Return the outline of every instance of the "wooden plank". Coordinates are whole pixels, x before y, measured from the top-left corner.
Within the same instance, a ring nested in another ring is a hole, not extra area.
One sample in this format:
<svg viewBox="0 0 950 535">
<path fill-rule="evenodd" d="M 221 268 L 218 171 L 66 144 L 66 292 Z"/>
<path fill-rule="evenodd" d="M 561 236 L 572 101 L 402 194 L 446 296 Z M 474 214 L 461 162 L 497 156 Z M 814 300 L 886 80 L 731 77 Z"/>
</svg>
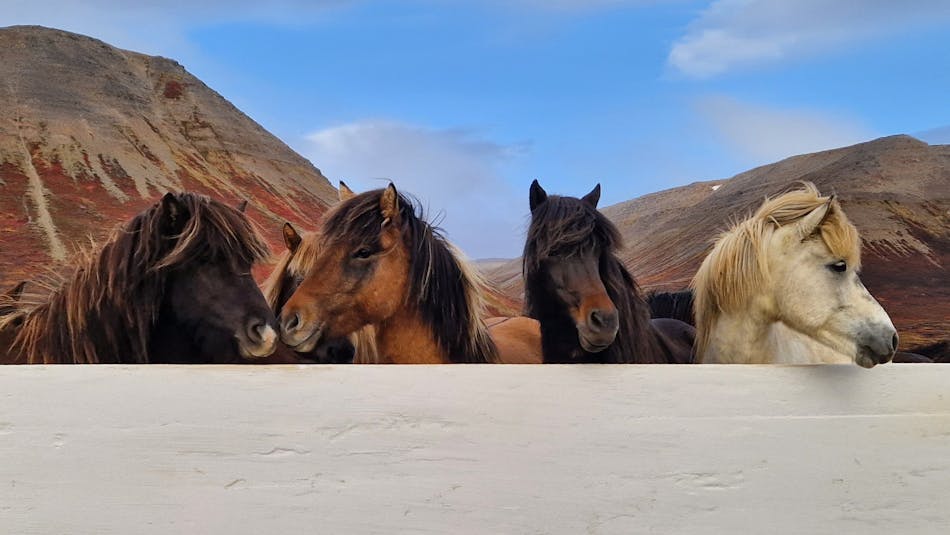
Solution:
<svg viewBox="0 0 950 535">
<path fill-rule="evenodd" d="M 0 532 L 21 534 L 350 533 L 950 533 L 950 365 L 888 365 L 869 370 L 851 366 L 458 366 L 167 367 L 73 366 L 0 368 Z"/>
</svg>

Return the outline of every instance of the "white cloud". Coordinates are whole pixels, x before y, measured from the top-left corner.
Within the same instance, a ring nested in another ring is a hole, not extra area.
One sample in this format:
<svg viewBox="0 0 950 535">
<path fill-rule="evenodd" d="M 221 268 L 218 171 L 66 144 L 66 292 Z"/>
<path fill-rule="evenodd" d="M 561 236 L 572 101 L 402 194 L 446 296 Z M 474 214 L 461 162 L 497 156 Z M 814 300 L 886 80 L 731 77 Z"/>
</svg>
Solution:
<svg viewBox="0 0 950 535">
<path fill-rule="evenodd" d="M 399 190 L 417 197 L 429 213 L 430 221 L 443 213 L 441 224 L 450 239 L 474 258 L 516 256 L 520 251 L 527 193 L 514 190 L 502 176 L 502 167 L 527 149 L 525 145 L 505 145 L 479 138 L 474 131 L 459 129 L 434 129 L 390 121 L 363 121 L 324 129 L 307 136 L 310 146 L 303 151 L 333 181 L 341 179 L 357 191 L 382 187 L 391 179 Z"/>
<path fill-rule="evenodd" d="M 790 58 L 828 53 L 854 42 L 950 21 L 950 3 L 940 0 L 908 0 L 897 2 L 889 0 L 839 1 L 815 0 L 716 0 L 690 24 L 685 35 L 675 42 L 669 54 L 668 63 L 683 74 L 699 78 L 714 76 L 734 69 L 780 61 Z"/>
<path fill-rule="evenodd" d="M 698 103 L 700 113 L 721 137 L 724 142 L 741 156 L 749 159 L 752 164 L 764 164 L 798 154 L 813 152 L 859 143 L 877 137 L 875 133 L 856 120 L 810 110 L 796 109 L 778 109 L 746 103 L 724 96 L 702 98 Z"/>
</svg>

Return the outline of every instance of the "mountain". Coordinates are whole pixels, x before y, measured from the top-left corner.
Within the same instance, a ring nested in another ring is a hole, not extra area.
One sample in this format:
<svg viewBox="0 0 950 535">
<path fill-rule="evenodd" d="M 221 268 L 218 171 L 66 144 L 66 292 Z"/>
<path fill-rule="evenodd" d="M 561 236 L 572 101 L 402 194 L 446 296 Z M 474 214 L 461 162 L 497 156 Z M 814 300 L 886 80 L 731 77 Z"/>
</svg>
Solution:
<svg viewBox="0 0 950 535">
<path fill-rule="evenodd" d="M 337 193 L 320 171 L 173 60 L 121 50 L 93 38 L 41 27 L 21 26 L 0 29 L 0 290 L 35 274 L 46 266 L 69 258 L 79 245 L 103 238 L 109 231 L 154 202 L 168 190 L 187 190 L 205 193 L 228 202 L 249 201 L 248 211 L 277 251 L 281 250 L 279 227 L 286 219 L 306 229 L 337 199 Z"/>
<path fill-rule="evenodd" d="M 812 181 L 824 193 L 835 192 L 863 238 L 863 282 L 890 314 L 901 336 L 901 347 L 945 355 L 950 339 L 950 145 L 930 145 L 908 136 L 892 136 L 848 147 L 797 156 L 742 173 L 726 180 L 699 182 L 606 207 L 603 211 L 620 229 L 624 237 L 623 260 L 645 290 L 678 290 L 686 287 L 717 235 L 736 219 L 749 215 L 765 198 L 793 187 L 797 181 Z M 512 297 L 520 297 L 522 290 L 519 259 L 487 272 L 487 276 Z"/>
</svg>

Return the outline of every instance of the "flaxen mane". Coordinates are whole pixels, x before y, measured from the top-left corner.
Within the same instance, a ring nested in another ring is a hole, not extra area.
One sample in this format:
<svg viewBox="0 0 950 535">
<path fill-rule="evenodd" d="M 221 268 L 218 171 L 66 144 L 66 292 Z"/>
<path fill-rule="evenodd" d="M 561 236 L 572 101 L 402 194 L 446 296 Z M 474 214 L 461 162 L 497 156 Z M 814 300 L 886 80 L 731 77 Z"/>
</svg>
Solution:
<svg viewBox="0 0 950 535">
<path fill-rule="evenodd" d="M 830 251 L 856 269 L 860 269 L 860 241 L 856 228 L 849 221 L 835 198 L 822 196 L 813 183 L 804 183 L 802 188 L 790 191 L 772 199 L 767 199 L 751 217 L 734 225 L 717 239 L 712 250 L 703 261 L 692 282 L 694 293 L 694 309 L 697 329 L 696 354 L 703 355 L 708 346 L 710 334 L 720 313 L 736 312 L 750 298 L 769 284 L 767 259 L 764 249 L 777 229 L 800 220 L 819 207 L 828 204 L 830 209 L 819 227 L 819 236 Z M 810 236 L 800 236 L 804 240 Z"/>
<path fill-rule="evenodd" d="M 14 349 L 21 352 L 28 363 L 149 363 L 149 338 L 158 318 L 167 277 L 170 272 L 190 262 L 210 260 L 230 263 L 235 267 L 253 263 L 267 256 L 267 247 L 247 219 L 236 210 L 195 193 L 174 194 L 178 206 L 170 214 L 162 201 L 157 203 L 114 232 L 98 252 L 81 255 L 74 272 L 41 303 L 24 303 L 15 313 L 0 320 L 0 325 L 14 317 L 22 318 L 23 323 L 14 342 Z M 176 225 L 179 233 L 168 229 L 169 222 Z"/>
<path fill-rule="evenodd" d="M 310 273 L 319 251 L 320 243 L 316 233 L 308 232 L 302 235 L 300 243 L 295 251 L 285 250 L 280 256 L 273 270 L 263 285 L 262 291 L 270 309 L 279 314 L 279 306 L 282 295 L 289 291 L 288 284 L 289 280 L 294 280 L 296 287 Z M 354 364 L 375 364 L 380 362 L 375 337 L 375 331 L 370 325 L 360 329 L 351 335 L 350 339 L 356 350 Z"/>
<path fill-rule="evenodd" d="M 537 280 L 540 285 L 543 260 L 553 257 L 568 257 L 591 251 L 600 251 L 599 270 L 607 294 L 616 307 L 620 324 L 616 339 L 602 354 L 605 362 L 647 362 L 652 354 L 661 356 L 662 352 L 650 325 L 650 311 L 634 279 L 617 256 L 617 252 L 622 246 L 622 238 L 615 226 L 593 206 L 577 199 L 551 195 L 533 211 L 523 256 L 523 273 L 525 280 L 525 314 L 539 320 L 552 313 L 538 298 L 543 289 L 530 283 Z"/>
<path fill-rule="evenodd" d="M 429 224 L 422 216 L 416 202 L 399 192 L 398 199 L 402 237 L 410 255 L 408 305 L 417 309 L 426 325 L 430 327 L 439 345 L 451 361 L 475 363 L 495 362 L 497 352 L 482 319 L 485 306 L 483 300 L 484 282 L 445 238 L 439 229 Z M 384 190 L 379 189 L 363 193 L 341 203 L 329 213 L 322 230 L 323 246 L 333 246 L 341 243 L 364 243 L 378 248 L 380 235 L 384 220 L 379 207 Z"/>
</svg>

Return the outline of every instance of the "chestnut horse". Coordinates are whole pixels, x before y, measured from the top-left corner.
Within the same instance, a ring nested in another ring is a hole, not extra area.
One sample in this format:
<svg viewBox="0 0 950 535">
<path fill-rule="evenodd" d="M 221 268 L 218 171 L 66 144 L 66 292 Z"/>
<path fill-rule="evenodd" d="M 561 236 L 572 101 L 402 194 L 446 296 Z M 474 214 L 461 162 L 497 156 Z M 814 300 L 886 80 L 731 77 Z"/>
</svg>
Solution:
<svg viewBox="0 0 950 535">
<path fill-rule="evenodd" d="M 320 246 L 316 234 L 311 232 L 300 235 L 290 223 L 285 223 L 282 230 L 286 250 L 279 258 L 276 266 L 262 287 L 265 298 L 275 315 L 279 315 L 284 305 L 299 285 L 304 275 L 311 267 L 307 264 L 315 257 L 313 249 Z M 298 354 L 317 363 L 375 363 L 378 359 L 375 344 L 375 333 L 372 326 L 366 326 L 347 337 L 335 338 L 326 337 L 308 353 Z"/>
<path fill-rule="evenodd" d="M 198 363 L 231 362 L 268 357 L 274 350 L 277 340 L 275 319 L 250 274 L 252 265 L 267 255 L 267 247 L 241 211 L 192 193 L 169 194 L 116 231 L 97 252 L 81 256 L 73 273 L 39 302 L 16 302 L 0 320 L 0 333 L 13 326 L 16 333 L 11 345 L 0 350 L 12 363 Z"/>
<path fill-rule="evenodd" d="M 695 330 L 690 326 L 674 319 L 650 319 L 650 309 L 641 296 L 636 282 L 616 255 L 621 245 L 621 236 L 612 223 L 596 209 L 600 194 L 600 184 L 582 198 L 549 196 L 535 179 L 530 188 L 531 219 L 523 257 L 523 269 L 525 280 L 525 307 L 528 315 L 539 320 L 545 363 L 690 363 Z"/>
<path fill-rule="evenodd" d="M 803 187 L 766 200 L 754 214 L 723 234 L 703 262 L 693 280 L 697 334 L 697 358 L 702 363 L 855 363 L 867 368 L 892 360 L 899 338 L 889 316 L 859 280 L 861 239 L 834 196 L 822 196 L 813 184 L 805 183 Z"/>
<path fill-rule="evenodd" d="M 483 281 L 439 231 L 420 216 L 414 203 L 400 193 L 390 184 L 387 188 L 366 192 L 345 200 L 328 214 L 321 233 L 321 245 L 314 253 L 311 270 L 285 305 L 280 317 L 282 341 L 299 351 L 307 351 L 323 337 L 343 337 L 367 324 L 375 327 L 380 363 L 477 363 L 526 361 L 525 357 L 499 358 L 498 349 L 483 320 Z"/>
</svg>

